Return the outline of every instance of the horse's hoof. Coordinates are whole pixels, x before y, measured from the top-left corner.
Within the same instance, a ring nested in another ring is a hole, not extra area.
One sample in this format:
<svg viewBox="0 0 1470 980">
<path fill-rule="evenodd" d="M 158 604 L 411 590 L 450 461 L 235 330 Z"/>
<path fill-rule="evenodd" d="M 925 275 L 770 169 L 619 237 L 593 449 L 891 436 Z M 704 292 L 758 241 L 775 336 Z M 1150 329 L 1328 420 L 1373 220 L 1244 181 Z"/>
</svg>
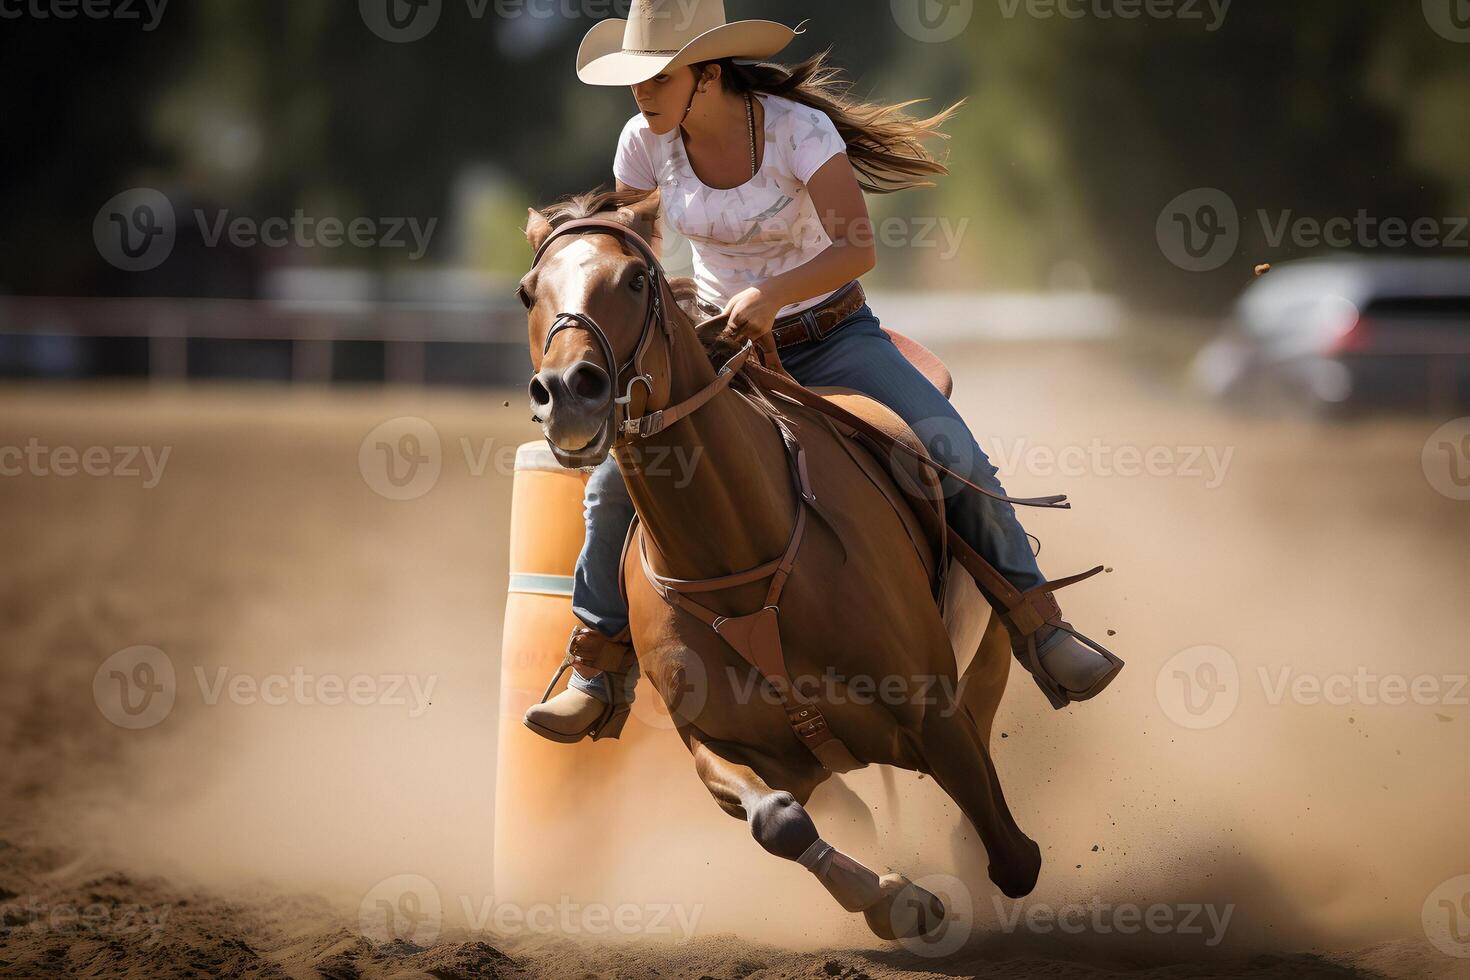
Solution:
<svg viewBox="0 0 1470 980">
<path fill-rule="evenodd" d="M 992 862 L 988 868 L 988 874 L 991 880 L 1007 898 L 1018 899 L 1030 894 L 1036 886 L 1042 865 L 1042 860 L 1039 846 L 1028 838 L 1027 845 L 1019 863 L 1007 868 L 1001 868 Z"/>
<path fill-rule="evenodd" d="M 891 874 L 881 877 L 879 884 L 883 897 L 862 912 L 871 930 L 880 938 L 890 941 L 923 937 L 935 931 L 942 925 L 945 915 L 944 905 L 938 897 L 913 883 L 904 875 Z"/>
</svg>

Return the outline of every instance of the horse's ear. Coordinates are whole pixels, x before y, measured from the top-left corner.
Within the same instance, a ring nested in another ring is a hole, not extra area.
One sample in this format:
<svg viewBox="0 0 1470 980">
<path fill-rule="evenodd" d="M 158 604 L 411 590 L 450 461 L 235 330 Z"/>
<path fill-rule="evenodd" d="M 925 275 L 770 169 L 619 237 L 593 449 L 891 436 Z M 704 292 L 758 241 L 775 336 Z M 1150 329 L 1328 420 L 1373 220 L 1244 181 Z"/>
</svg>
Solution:
<svg viewBox="0 0 1470 980">
<path fill-rule="evenodd" d="M 552 224 L 539 212 L 533 208 L 528 208 L 528 222 L 524 232 L 533 251 L 538 251 L 552 231 Z"/>
</svg>

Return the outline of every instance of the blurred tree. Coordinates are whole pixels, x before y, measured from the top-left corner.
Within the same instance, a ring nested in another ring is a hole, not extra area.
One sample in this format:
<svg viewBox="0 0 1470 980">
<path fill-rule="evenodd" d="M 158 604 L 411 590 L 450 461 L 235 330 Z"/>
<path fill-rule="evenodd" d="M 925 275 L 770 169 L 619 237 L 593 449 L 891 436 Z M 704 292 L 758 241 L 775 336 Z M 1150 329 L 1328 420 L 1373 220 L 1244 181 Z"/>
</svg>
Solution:
<svg viewBox="0 0 1470 980">
<path fill-rule="evenodd" d="M 1252 263 L 1296 257 L 1301 250 L 1268 244 L 1255 214 L 1441 216 L 1470 212 L 1470 48 L 1435 34 L 1418 8 L 1359 0 L 1297 0 L 1290 4 L 1235 4 L 1215 31 L 1203 20 L 1097 17 L 1107 0 L 1068 4 L 1082 17 L 1037 16 L 1024 0 L 974 4 L 969 26 L 953 39 L 929 44 L 899 27 L 892 2 L 728 0 L 730 16 L 810 22 L 783 58 L 795 59 L 830 45 L 863 96 L 890 102 L 924 97 L 919 112 L 967 98 L 944 146 L 952 172 L 935 188 L 870 199 L 875 217 L 947 222 L 961 249 L 949 262 L 932 247 L 885 247 L 875 277 L 892 285 L 1025 288 L 1091 281 L 1140 301 L 1201 310 L 1217 309 L 1248 276 Z M 375 249 L 269 255 L 205 246 L 180 217 L 182 259 L 150 273 L 124 275 L 105 265 L 91 241 L 91 223 L 101 203 L 128 186 L 156 186 L 183 204 L 259 218 L 293 214 L 440 219 L 430 256 L 517 275 L 528 258 L 520 229 L 525 207 L 610 181 L 615 136 L 635 109 L 627 90 L 583 86 L 571 70 L 577 44 L 610 4 L 585 0 L 586 16 L 568 17 L 566 3 L 444 0 L 438 25 L 422 40 L 396 44 L 369 30 L 357 3 L 340 0 L 195 0 L 169 5 L 156 31 L 126 21 L 21 17 L 0 29 L 0 81 L 5 82 L 7 147 L 0 168 L 0 289 L 31 293 L 190 293 L 249 295 L 264 264 L 301 260 L 379 265 L 403 261 L 403 251 Z M 1155 240 L 1155 223 L 1166 202 L 1197 186 L 1225 190 L 1242 212 L 1242 244 L 1232 263 L 1215 273 L 1187 273 L 1170 264 Z"/>
</svg>

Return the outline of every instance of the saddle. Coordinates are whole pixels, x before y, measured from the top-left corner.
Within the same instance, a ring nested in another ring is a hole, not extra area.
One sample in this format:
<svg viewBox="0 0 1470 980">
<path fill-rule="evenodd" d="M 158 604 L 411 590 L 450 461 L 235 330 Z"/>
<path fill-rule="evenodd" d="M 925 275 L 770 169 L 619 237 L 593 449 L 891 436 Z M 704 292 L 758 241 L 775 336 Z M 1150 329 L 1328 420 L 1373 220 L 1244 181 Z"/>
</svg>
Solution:
<svg viewBox="0 0 1470 980">
<path fill-rule="evenodd" d="M 697 580 L 676 579 L 656 573 L 648 558 L 646 540 L 634 523 L 625 542 L 625 555 L 636 539 L 644 576 L 667 603 L 703 621 L 768 681 L 781 698 L 792 731 L 828 771 L 842 773 L 864 766 L 831 730 L 818 705 L 795 687 L 786 666 L 778 625 L 781 593 L 790 575 L 806 529 L 809 510 L 828 523 L 813 492 L 797 425 L 779 409 L 775 400 L 810 409 L 803 420 L 830 427 L 838 442 L 896 511 L 929 574 L 930 589 L 944 614 L 946 601 L 959 593 L 947 586 L 959 568 L 971 575 L 981 594 L 1016 625 L 1030 633 L 1051 617 L 1046 602 L 1060 615 L 1049 595 L 1018 592 L 949 528 L 945 518 L 941 474 L 952 476 L 979 491 L 1013 503 L 1062 507 L 1063 497 L 1015 499 L 977 487 L 935 462 L 906 423 L 886 406 L 855 392 L 838 389 L 816 391 L 802 387 L 781 369 L 771 345 L 756 352 L 766 364 L 745 357 L 738 366 L 750 382 L 751 393 L 736 392 L 764 409 L 781 436 L 796 496 L 796 513 L 787 547 L 779 557 L 736 574 Z M 739 617 L 718 614 L 690 596 L 770 580 L 761 608 Z M 886 467 L 902 461 L 906 478 L 900 487 Z M 1055 589 L 1102 571 L 1101 565 L 1089 573 L 1045 585 Z"/>
</svg>

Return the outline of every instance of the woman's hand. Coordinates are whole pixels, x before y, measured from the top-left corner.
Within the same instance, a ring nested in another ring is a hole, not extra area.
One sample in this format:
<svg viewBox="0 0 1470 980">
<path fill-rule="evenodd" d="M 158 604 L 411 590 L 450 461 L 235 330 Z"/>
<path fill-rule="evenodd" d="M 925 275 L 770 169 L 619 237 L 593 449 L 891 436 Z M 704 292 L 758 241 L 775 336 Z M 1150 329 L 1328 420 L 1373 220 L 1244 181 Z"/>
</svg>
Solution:
<svg viewBox="0 0 1470 980">
<path fill-rule="evenodd" d="M 755 339 L 771 331 L 778 311 L 781 305 L 770 297 L 757 285 L 741 291 L 730 299 L 721 312 L 729 314 L 728 333 L 741 339 Z"/>
</svg>

